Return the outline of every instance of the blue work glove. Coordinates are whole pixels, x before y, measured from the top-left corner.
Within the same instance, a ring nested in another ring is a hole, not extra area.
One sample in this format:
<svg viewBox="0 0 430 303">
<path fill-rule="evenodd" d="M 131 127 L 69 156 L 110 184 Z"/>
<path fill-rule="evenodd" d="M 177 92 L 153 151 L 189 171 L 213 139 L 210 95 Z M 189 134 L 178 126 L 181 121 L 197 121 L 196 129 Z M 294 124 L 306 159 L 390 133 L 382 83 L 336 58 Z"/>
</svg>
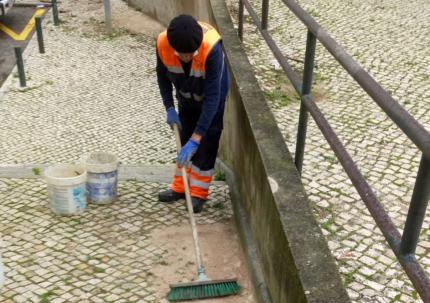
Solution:
<svg viewBox="0 0 430 303">
<path fill-rule="evenodd" d="M 193 156 L 196 152 L 200 144 L 190 138 L 187 143 L 183 146 L 179 152 L 177 159 L 177 164 L 181 167 L 182 167 L 189 161 L 190 161 Z"/>
<path fill-rule="evenodd" d="M 165 121 L 169 124 L 171 128 L 173 128 L 173 124 L 177 124 L 179 129 L 181 129 L 181 123 L 178 115 L 174 107 L 171 107 L 166 110 L 167 116 L 167 120 Z"/>
</svg>

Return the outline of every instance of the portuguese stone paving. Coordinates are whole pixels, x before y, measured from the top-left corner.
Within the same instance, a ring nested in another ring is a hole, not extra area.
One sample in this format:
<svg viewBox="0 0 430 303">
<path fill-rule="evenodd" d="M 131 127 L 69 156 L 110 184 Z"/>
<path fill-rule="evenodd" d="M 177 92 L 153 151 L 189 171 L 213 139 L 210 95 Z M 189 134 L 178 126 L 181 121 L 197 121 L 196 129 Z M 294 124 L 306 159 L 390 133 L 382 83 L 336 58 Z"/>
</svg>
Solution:
<svg viewBox="0 0 430 303">
<path fill-rule="evenodd" d="M 77 162 L 85 154 L 96 151 L 109 151 L 117 155 L 122 164 L 144 167 L 158 165 L 162 171 L 168 171 L 174 162 L 176 153 L 173 135 L 164 120 L 164 111 L 156 83 L 155 68 L 155 42 L 153 34 L 132 33 L 116 26 L 111 36 L 106 35 L 103 26 L 103 1 L 60 1 L 61 26 L 54 27 L 49 11 L 43 22 L 46 54 L 38 54 L 35 36 L 24 53 L 28 87 L 20 89 L 15 71 L 0 89 L 0 168 L 10 172 L 16 167 L 35 165 L 33 172 L 38 175 L 43 167 L 49 164 Z M 165 249 L 162 243 L 155 244 L 150 236 L 152 232 L 175 226 L 186 226 L 188 220 L 184 203 L 163 205 L 157 201 L 157 192 L 167 188 L 167 183 L 157 182 L 120 181 L 119 186 L 119 200 L 112 204 L 101 206 L 89 205 L 83 215 L 66 217 L 56 216 L 49 210 L 46 183 L 38 177 L 31 179 L 0 178 L 0 249 L 5 267 L 5 285 L 0 294 L 0 302 L 119 302 L 167 302 L 164 295 L 156 291 L 160 283 L 153 271 L 154 266 L 164 265 Z M 197 218 L 198 224 L 219 224 L 231 227 L 232 212 L 228 188 L 222 181 L 212 185 L 207 207 Z M 114 14 L 127 11 L 126 3 L 112 0 Z M 248 293 L 241 302 L 253 302 L 252 295 Z M 183 267 L 195 271 L 191 261 Z"/>
<path fill-rule="evenodd" d="M 154 72 L 154 37 L 116 29 L 111 38 L 104 35 L 102 1 L 62 1 L 60 8 L 62 23 L 59 28 L 54 27 L 48 16 L 44 23 L 47 54 L 38 55 L 34 38 L 24 54 L 29 88 L 19 89 L 17 76 L 13 74 L 0 90 L 0 164 L 8 166 L 18 164 L 75 162 L 84 154 L 102 149 L 116 153 L 123 164 L 172 164 L 175 156 L 174 142 L 169 129 L 159 120 L 163 115 Z M 47 207 L 46 187 L 41 180 L 0 179 L 0 193 L 0 209 L 2 242 L 0 247 L 6 268 L 6 285 L 0 299 L 5 302 L 161 302 L 154 289 L 151 268 L 163 254 L 163 248 L 151 246 L 148 235 L 155 227 L 186 223 L 184 206 L 161 207 L 155 200 L 156 194 L 166 184 L 128 181 L 120 183 L 120 200 L 110 206 L 91 207 L 80 217 L 55 217 Z M 429 37 L 430 3 L 420 0 L 401 3 L 393 0 L 375 1 L 306 1 L 299 2 L 372 76 L 422 124 L 430 129 L 430 75 Z M 303 174 L 303 181 L 317 217 L 341 272 L 350 297 L 355 302 L 420 302 L 419 298 L 388 247 L 378 229 L 313 121 L 309 124 Z M 319 105 L 399 229 L 403 228 L 420 157 L 419 152 L 318 43 L 317 48 L 314 93 Z M 247 16 L 244 45 L 290 150 L 294 151 L 299 101 Z M 270 31 L 296 70 L 300 72 L 303 64 L 306 29 L 279 0 L 270 2 Z M 201 223 L 223 222 L 232 215 L 226 186 L 215 186 L 207 212 L 197 218 Z M 425 270 L 430 274 L 430 235 L 428 214 L 417 250 L 418 257 Z M 237 1 L 228 0 L 233 19 L 237 17 Z M 122 2 L 113 0 L 114 5 L 123 9 Z M 261 7 L 261 3 L 253 0 L 254 7 Z"/>
<path fill-rule="evenodd" d="M 154 245 L 150 235 L 152 231 L 188 223 L 184 204 L 161 205 L 156 199 L 157 192 L 165 187 L 165 184 L 144 182 L 121 182 L 119 188 L 119 200 L 110 205 L 91 205 L 81 216 L 63 217 L 54 215 L 46 205 L 47 197 L 46 184 L 40 180 L 0 179 L 0 200 L 8 203 L 0 203 L 0 232 L 2 236 L 2 254 L 6 267 L 6 284 L 0 295 L 0 302 L 162 302 L 155 289 L 153 267 L 160 264 L 167 253 L 162 246 Z M 224 221 L 232 216 L 227 187 L 223 186 L 214 186 L 207 211 L 197 217 L 197 224 L 211 224 Z"/>
<path fill-rule="evenodd" d="M 400 2 L 392 0 L 376 1 L 371 0 L 327 1 L 300 0 L 299 3 L 332 37 L 402 105 L 426 128 L 430 129 L 430 56 L 428 52 L 430 23 L 430 2 L 423 0 Z M 318 220 L 337 262 L 349 295 L 354 302 L 420 302 L 419 297 L 399 265 L 369 213 L 315 123 L 309 122 L 302 179 Z M 344 144 L 398 228 L 403 229 L 420 159 L 419 151 L 340 66 L 318 41 L 317 46 L 313 90 L 318 105 Z M 251 21 L 250 15 L 245 14 L 244 46 L 290 151 L 294 156 L 300 100 L 282 73 L 280 67 Z M 306 45 L 306 28 L 280 0 L 270 0 L 269 30 L 294 69 L 301 75 Z M 417 249 L 417 256 L 426 271 L 430 275 L 430 213 L 428 210 Z M 227 0 L 231 14 L 237 26 L 238 1 Z M 261 1 L 252 0 L 253 7 L 261 14 Z"/>
</svg>

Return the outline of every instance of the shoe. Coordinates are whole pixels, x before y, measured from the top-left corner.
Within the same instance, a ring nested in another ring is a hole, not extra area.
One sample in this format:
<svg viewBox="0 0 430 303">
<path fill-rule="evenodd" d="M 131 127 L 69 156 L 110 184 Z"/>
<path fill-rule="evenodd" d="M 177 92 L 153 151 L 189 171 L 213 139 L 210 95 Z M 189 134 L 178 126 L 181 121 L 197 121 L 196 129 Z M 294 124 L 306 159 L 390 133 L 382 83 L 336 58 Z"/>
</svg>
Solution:
<svg viewBox="0 0 430 303">
<path fill-rule="evenodd" d="M 184 199 L 185 197 L 185 193 L 179 193 L 170 189 L 160 192 L 159 191 L 158 198 L 160 202 L 171 203 L 181 199 Z"/>
<path fill-rule="evenodd" d="M 200 213 L 202 211 L 204 204 L 207 201 L 205 200 L 200 198 L 194 197 L 192 197 L 192 201 L 193 211 L 195 213 Z"/>
</svg>

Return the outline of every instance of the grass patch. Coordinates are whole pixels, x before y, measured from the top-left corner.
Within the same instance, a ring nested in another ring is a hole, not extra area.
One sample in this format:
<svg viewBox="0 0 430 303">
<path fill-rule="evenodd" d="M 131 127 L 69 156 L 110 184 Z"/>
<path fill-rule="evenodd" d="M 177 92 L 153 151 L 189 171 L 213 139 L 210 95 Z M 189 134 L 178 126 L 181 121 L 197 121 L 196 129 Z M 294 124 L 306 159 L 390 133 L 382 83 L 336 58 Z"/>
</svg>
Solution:
<svg viewBox="0 0 430 303">
<path fill-rule="evenodd" d="M 81 223 L 81 219 L 79 218 L 73 218 L 69 220 L 69 224 L 73 227 L 73 226 L 80 225 Z"/>
<path fill-rule="evenodd" d="M 226 181 L 226 176 L 224 172 L 219 171 L 217 172 L 216 172 L 213 179 L 215 180 L 213 181 Z"/>
<path fill-rule="evenodd" d="M 329 78 L 323 74 L 317 71 L 316 70 L 313 74 L 313 79 L 315 84 L 319 83 L 320 82 L 328 80 Z"/>
<path fill-rule="evenodd" d="M 326 161 L 332 165 L 337 163 L 338 161 L 336 157 L 334 156 L 323 156 L 325 161 Z"/>
<path fill-rule="evenodd" d="M 129 31 L 128 31 L 124 29 L 114 29 L 111 34 L 106 36 L 104 39 L 104 40 L 109 41 L 113 41 L 117 39 L 130 34 Z"/>
<path fill-rule="evenodd" d="M 328 231 L 331 235 L 335 235 L 337 229 L 335 224 L 336 220 L 336 214 L 333 209 L 333 205 L 330 205 L 326 208 L 315 207 L 314 209 L 317 213 L 320 222 L 324 223 L 320 223 L 320 227 L 325 230 Z"/>
<path fill-rule="evenodd" d="M 35 167 L 31 169 L 33 170 L 32 171 L 35 176 L 40 176 L 41 173 L 40 168 Z"/>
<path fill-rule="evenodd" d="M 321 227 L 329 232 L 333 235 L 335 234 L 335 230 L 331 227 L 334 225 L 335 221 L 335 217 L 332 215 L 327 221 L 321 224 Z"/>
<path fill-rule="evenodd" d="M 106 270 L 100 267 L 95 266 L 93 269 L 94 273 L 104 273 L 105 271 Z"/>
<path fill-rule="evenodd" d="M 164 266 L 165 266 L 169 265 L 168 264 L 165 260 L 161 260 L 157 263 Z"/>
<path fill-rule="evenodd" d="M 351 283 L 355 281 L 354 275 L 357 273 L 358 269 L 354 269 L 344 274 L 344 286 L 346 287 L 351 284 Z"/>
<path fill-rule="evenodd" d="M 287 106 L 294 103 L 298 102 L 300 100 L 297 95 L 292 94 L 288 94 L 279 88 L 278 88 L 272 91 L 266 92 L 265 93 L 265 97 L 273 103 L 278 105 L 281 106 Z"/>
<path fill-rule="evenodd" d="M 18 92 L 26 92 L 41 88 L 42 87 L 46 85 L 52 85 L 54 82 L 51 80 L 47 80 L 42 83 L 41 84 L 29 87 L 26 87 L 22 88 L 13 90 L 11 91 Z M 27 80 L 31 79 L 29 78 L 25 79 Z"/>
<path fill-rule="evenodd" d="M 72 284 L 71 280 L 72 282 L 72 277 L 67 277 L 63 279 L 64 284 L 67 285 L 71 285 Z"/>
<path fill-rule="evenodd" d="M 225 207 L 225 206 L 222 202 L 218 202 L 212 205 L 214 206 L 211 207 L 218 209 L 224 209 Z"/>
<path fill-rule="evenodd" d="M 52 290 L 49 291 L 43 294 L 39 295 L 40 303 L 50 303 L 51 301 L 50 302 L 50 297 L 56 295 L 54 291 Z"/>
<path fill-rule="evenodd" d="M 320 15 L 316 10 L 312 9 L 308 12 L 312 17 L 316 18 L 320 17 Z"/>
</svg>

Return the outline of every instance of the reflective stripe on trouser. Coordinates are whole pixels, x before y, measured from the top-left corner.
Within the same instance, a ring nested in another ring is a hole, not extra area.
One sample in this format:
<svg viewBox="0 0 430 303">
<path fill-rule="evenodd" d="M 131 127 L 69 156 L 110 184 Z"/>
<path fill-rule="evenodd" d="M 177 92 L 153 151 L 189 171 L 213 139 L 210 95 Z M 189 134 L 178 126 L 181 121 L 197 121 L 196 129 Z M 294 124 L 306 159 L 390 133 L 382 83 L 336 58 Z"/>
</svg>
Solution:
<svg viewBox="0 0 430 303">
<path fill-rule="evenodd" d="M 213 173 L 213 169 L 206 171 L 202 171 L 197 167 L 191 164 L 191 167 L 187 167 L 187 174 L 189 182 L 191 196 L 199 198 L 206 200 L 208 196 L 210 181 L 211 183 Z M 176 171 L 171 185 L 171 189 L 176 192 L 182 193 L 185 191 L 182 176 L 182 170 L 176 165 Z"/>
<path fill-rule="evenodd" d="M 190 190 L 191 196 L 207 200 L 210 181 L 211 182 L 222 130 L 223 126 L 224 100 L 221 101 L 222 105 L 212 121 L 211 125 L 203 137 L 197 150 L 191 160 L 187 169 L 187 174 L 189 178 Z M 181 142 L 183 146 L 189 140 L 195 129 L 201 113 L 201 107 L 195 108 L 191 106 L 184 100 L 180 100 L 179 105 L 179 116 L 182 126 L 180 131 Z M 178 192 L 183 193 L 184 189 L 181 174 L 181 170 L 177 167 L 176 173 L 172 181 L 171 189 Z M 201 102 L 193 102 L 193 103 L 201 105 Z"/>
<path fill-rule="evenodd" d="M 174 174 L 173 179 L 171 185 L 171 189 L 176 192 L 180 193 L 184 193 L 185 191 L 182 176 L 182 169 L 177 165 L 176 164 L 175 176 Z M 186 167 L 187 175 L 189 175 L 191 171 L 191 167 Z"/>
</svg>

